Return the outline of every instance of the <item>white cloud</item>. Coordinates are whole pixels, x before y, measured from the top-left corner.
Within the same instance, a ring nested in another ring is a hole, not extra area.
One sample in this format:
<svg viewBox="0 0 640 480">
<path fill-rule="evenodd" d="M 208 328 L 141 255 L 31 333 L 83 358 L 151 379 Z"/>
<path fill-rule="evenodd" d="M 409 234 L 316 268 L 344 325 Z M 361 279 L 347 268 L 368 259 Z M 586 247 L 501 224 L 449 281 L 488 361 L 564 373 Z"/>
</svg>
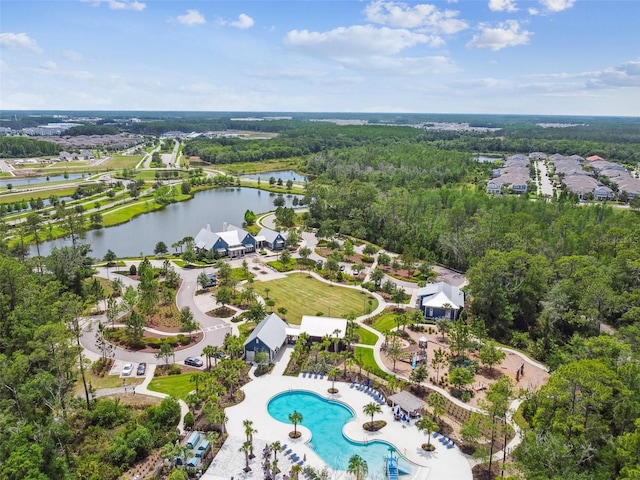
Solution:
<svg viewBox="0 0 640 480">
<path fill-rule="evenodd" d="M 26 33 L 11 33 L 8 32 L 4 33 L 0 33 L 0 47 L 9 49 L 20 50 L 27 50 L 36 53 L 41 53 L 42 49 L 38 46 L 36 41 L 28 36 Z"/>
<path fill-rule="evenodd" d="M 412 6 L 399 2 L 391 2 L 382 0 L 378 0 L 366 6 L 364 11 L 369 22 L 401 28 L 420 28 L 433 33 L 450 34 L 456 33 L 469 27 L 466 22 L 457 18 L 459 12 L 452 10 L 447 10 L 441 11 L 436 6 L 428 4 L 419 4 Z"/>
<path fill-rule="evenodd" d="M 76 70 L 60 69 L 58 65 L 53 61 L 49 60 L 42 63 L 37 67 L 33 68 L 26 68 L 25 71 L 34 74 L 48 76 L 81 80 L 87 80 L 95 78 L 93 74 L 87 71 L 81 70 Z"/>
<path fill-rule="evenodd" d="M 63 51 L 63 57 L 68 60 L 70 61 L 79 62 L 85 60 L 84 56 L 80 53 L 74 50 L 73 50 L 68 49 Z"/>
<path fill-rule="evenodd" d="M 566 10 L 574 6 L 575 0 L 539 0 L 539 3 L 547 10 L 551 12 L 558 12 Z"/>
<path fill-rule="evenodd" d="M 515 0 L 489 0 L 489 9 L 493 11 L 499 11 L 514 12 L 518 10 L 515 3 Z"/>
<path fill-rule="evenodd" d="M 615 67 L 606 69 L 602 71 L 594 73 L 592 77 L 586 84 L 591 88 L 603 88 L 626 87 L 640 87 L 640 60 L 635 61 L 629 61 Z"/>
<path fill-rule="evenodd" d="M 237 21 L 230 22 L 229 25 L 240 29 L 247 29 L 251 28 L 254 24 L 254 20 L 249 16 L 243 13 L 242 12 L 239 16 Z"/>
<path fill-rule="evenodd" d="M 379 74 L 403 76 L 430 75 L 436 74 L 453 73 L 459 70 L 457 66 L 452 62 L 450 58 L 443 56 L 409 57 L 368 56 L 370 57 L 347 57 L 338 60 L 346 66 L 362 71 Z"/>
<path fill-rule="evenodd" d="M 538 15 L 540 13 L 538 9 L 534 8 L 528 8 L 528 13 L 533 16 Z"/>
<path fill-rule="evenodd" d="M 205 24 L 206 22 L 205 18 L 198 10 L 192 9 L 188 9 L 185 15 L 177 16 L 176 20 L 181 24 L 191 26 L 201 24 Z"/>
<path fill-rule="evenodd" d="M 441 45 L 440 37 L 434 37 L 420 33 L 416 33 L 405 29 L 392 29 L 385 27 L 379 28 L 370 25 L 360 26 L 341 27 L 325 32 L 313 32 L 306 30 L 293 30 L 286 35 L 284 40 L 285 46 L 316 56 L 324 58 L 331 58 L 370 55 L 391 55 L 396 54 L 407 48 L 422 44 L 436 46 Z"/>
<path fill-rule="evenodd" d="M 494 28 L 490 24 L 484 23 L 479 24 L 480 33 L 473 36 L 472 40 L 465 45 L 469 48 L 487 48 L 496 51 L 508 47 L 527 44 L 532 33 L 525 30 L 521 30 L 519 23 L 513 19 L 500 23 Z"/>
<path fill-rule="evenodd" d="M 82 0 L 85 2 L 90 2 L 94 6 L 99 6 L 104 3 L 108 5 L 111 10 L 122 10 L 141 11 L 146 8 L 146 4 L 137 0 Z"/>
</svg>

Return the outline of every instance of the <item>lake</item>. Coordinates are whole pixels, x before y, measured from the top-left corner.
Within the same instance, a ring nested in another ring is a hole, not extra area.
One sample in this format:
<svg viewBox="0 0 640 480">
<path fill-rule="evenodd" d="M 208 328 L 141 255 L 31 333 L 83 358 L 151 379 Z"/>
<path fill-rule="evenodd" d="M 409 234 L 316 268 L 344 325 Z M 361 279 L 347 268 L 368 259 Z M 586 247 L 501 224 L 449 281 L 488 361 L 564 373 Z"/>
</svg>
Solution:
<svg viewBox="0 0 640 480">
<path fill-rule="evenodd" d="M 243 178 L 253 179 L 257 180 L 259 177 L 263 181 L 268 182 L 271 177 L 275 178 L 276 180 L 280 179 L 284 182 L 291 180 L 294 182 L 298 182 L 303 183 L 308 181 L 307 177 L 299 174 L 292 170 L 288 170 L 284 171 L 278 171 L 266 172 L 258 174 L 249 174 L 239 176 Z"/>
<path fill-rule="evenodd" d="M 120 257 L 152 255 L 157 242 L 163 241 L 172 253 L 171 244 L 187 236 L 194 236 L 209 223 L 213 231 L 221 231 L 224 222 L 241 227 L 244 220 L 244 213 L 248 208 L 257 214 L 275 210 L 273 203 L 276 196 L 261 190 L 246 188 L 227 188 L 199 191 L 191 200 L 168 205 L 165 209 L 142 215 L 125 224 L 103 229 L 89 231 L 84 242 L 90 244 L 92 249 L 91 256 L 102 259 L 109 248 Z M 70 244 L 70 240 L 60 239 L 41 244 L 40 250 L 42 255 L 48 255 L 54 246 L 58 247 Z M 286 206 L 291 207 L 294 196 L 289 197 L 285 195 Z M 30 253 L 35 256 L 35 246 Z"/>
</svg>

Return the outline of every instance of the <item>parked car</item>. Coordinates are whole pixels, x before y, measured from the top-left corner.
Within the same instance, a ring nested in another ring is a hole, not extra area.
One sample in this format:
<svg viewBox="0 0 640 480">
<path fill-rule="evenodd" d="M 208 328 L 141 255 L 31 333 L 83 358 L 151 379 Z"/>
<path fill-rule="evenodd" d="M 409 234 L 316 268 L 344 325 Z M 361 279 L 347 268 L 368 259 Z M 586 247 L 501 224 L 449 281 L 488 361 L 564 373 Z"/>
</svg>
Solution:
<svg viewBox="0 0 640 480">
<path fill-rule="evenodd" d="M 137 368 L 137 374 L 138 376 L 145 375 L 146 371 L 146 366 L 148 365 L 144 362 L 143 362 L 139 364 Z"/>
<path fill-rule="evenodd" d="M 196 357 L 187 357 L 184 361 L 185 365 L 187 365 L 197 367 L 202 367 L 204 362 L 200 359 Z"/>
<path fill-rule="evenodd" d="M 345 271 L 345 265 L 340 265 L 339 268 L 340 271 L 343 272 Z"/>
<path fill-rule="evenodd" d="M 218 358 L 219 359 L 224 359 L 228 357 L 228 356 L 225 352 L 221 351 L 217 351 L 214 356 Z"/>
<path fill-rule="evenodd" d="M 207 274 L 208 282 L 203 286 L 206 288 L 213 287 L 217 286 L 217 276 L 218 275 L 210 273 L 212 274 Z"/>
<path fill-rule="evenodd" d="M 122 372 L 122 376 L 130 376 L 132 372 L 133 368 L 133 364 L 132 363 L 128 363 L 124 365 Z"/>
</svg>

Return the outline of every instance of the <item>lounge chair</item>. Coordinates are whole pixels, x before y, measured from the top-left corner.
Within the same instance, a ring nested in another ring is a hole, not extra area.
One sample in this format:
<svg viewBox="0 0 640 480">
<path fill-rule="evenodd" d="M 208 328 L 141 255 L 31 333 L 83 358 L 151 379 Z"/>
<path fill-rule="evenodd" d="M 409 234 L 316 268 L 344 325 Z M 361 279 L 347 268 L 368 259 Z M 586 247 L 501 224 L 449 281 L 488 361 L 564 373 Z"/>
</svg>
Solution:
<svg viewBox="0 0 640 480">
<path fill-rule="evenodd" d="M 287 446 L 287 444 L 282 444 L 280 450 L 283 451 L 286 449 L 287 449 L 288 444 Z"/>
<path fill-rule="evenodd" d="M 449 449 L 450 449 L 455 447 L 455 443 L 453 440 L 448 444 L 445 446 Z"/>
<path fill-rule="evenodd" d="M 432 438 L 437 438 L 439 434 L 439 432 L 435 431 L 434 431 L 432 435 L 434 437 Z"/>
<path fill-rule="evenodd" d="M 353 382 L 350 384 L 350 388 L 354 388 L 355 382 Z"/>
</svg>

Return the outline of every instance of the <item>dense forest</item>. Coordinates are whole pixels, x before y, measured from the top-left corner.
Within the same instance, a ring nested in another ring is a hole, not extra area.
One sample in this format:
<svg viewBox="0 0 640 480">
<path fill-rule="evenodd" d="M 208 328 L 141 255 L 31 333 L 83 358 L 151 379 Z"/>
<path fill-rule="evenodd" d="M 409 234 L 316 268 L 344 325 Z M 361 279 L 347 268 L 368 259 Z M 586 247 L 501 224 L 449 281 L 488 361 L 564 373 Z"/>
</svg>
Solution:
<svg viewBox="0 0 640 480">
<path fill-rule="evenodd" d="M 0 136 L 0 158 L 20 158 L 57 155 L 60 151 L 60 146 L 52 142 L 33 139 L 25 137 L 20 137 Z"/>
</svg>

